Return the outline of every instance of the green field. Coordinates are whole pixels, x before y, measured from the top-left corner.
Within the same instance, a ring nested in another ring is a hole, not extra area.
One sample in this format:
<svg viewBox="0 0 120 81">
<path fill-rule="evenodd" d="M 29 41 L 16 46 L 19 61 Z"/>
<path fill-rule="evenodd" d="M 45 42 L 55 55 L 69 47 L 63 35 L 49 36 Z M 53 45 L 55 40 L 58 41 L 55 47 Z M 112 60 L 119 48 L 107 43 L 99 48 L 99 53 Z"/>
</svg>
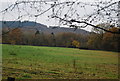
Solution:
<svg viewBox="0 0 120 81">
<path fill-rule="evenodd" d="M 3 77 L 4 79 L 8 77 L 8 76 L 15 77 L 19 79 L 99 79 L 117 79 L 118 77 L 118 53 L 116 52 L 101 51 L 91 50 L 85 50 L 69 48 L 53 47 L 36 46 L 32 46 L 14 45 L 2 45 L 3 57 L 2 56 L 3 62 Z"/>
</svg>

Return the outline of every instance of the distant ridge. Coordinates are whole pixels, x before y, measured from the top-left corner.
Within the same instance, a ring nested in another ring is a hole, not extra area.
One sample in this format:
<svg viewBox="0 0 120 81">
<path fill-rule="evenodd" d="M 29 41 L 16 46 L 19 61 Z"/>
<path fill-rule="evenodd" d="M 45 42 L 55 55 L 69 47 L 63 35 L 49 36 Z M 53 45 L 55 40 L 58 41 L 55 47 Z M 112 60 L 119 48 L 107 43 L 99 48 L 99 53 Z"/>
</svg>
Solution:
<svg viewBox="0 0 120 81">
<path fill-rule="evenodd" d="M 18 27 L 22 29 L 23 31 L 28 32 L 30 31 L 28 30 L 35 32 L 37 30 L 41 32 L 48 33 L 52 33 L 52 32 L 56 34 L 57 33 L 64 33 L 62 32 L 66 33 L 69 32 L 79 34 L 87 34 L 91 33 L 87 31 L 82 29 L 77 29 L 75 30 L 74 28 L 70 28 L 55 26 L 50 26 L 49 29 L 46 25 L 31 21 L 22 21 L 24 22 L 18 21 L 0 21 L 0 22 L 2 25 L 3 30 L 5 28 L 9 28 L 7 27 L 12 28 L 17 28 Z"/>
<path fill-rule="evenodd" d="M 39 26 L 41 25 L 42 26 L 47 26 L 45 25 L 31 21 L 22 21 L 24 22 L 18 21 L 0 21 L 0 22 L 2 25 L 2 27 L 10 27 L 14 28 L 19 27 L 25 27 L 32 26 L 30 27 Z"/>
</svg>

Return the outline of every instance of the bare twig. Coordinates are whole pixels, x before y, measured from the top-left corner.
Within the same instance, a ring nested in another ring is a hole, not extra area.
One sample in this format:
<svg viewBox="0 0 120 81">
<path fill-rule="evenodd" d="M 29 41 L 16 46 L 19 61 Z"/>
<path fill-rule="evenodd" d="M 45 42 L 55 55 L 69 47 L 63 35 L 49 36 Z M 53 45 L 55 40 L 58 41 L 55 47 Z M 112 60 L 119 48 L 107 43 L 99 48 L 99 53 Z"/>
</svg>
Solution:
<svg viewBox="0 0 120 81">
<path fill-rule="evenodd" d="M 83 23 L 87 25 L 92 26 L 92 27 L 100 29 L 105 31 L 108 32 L 115 34 L 120 34 L 120 31 L 116 32 L 111 31 L 100 27 L 86 22 L 85 21 L 81 21 L 73 20 L 74 19 L 70 20 L 66 20 L 57 16 L 53 16 L 54 19 L 54 17 L 59 19 L 63 21 L 65 21 L 69 23 L 73 23 L 74 22 L 79 23 Z"/>
</svg>

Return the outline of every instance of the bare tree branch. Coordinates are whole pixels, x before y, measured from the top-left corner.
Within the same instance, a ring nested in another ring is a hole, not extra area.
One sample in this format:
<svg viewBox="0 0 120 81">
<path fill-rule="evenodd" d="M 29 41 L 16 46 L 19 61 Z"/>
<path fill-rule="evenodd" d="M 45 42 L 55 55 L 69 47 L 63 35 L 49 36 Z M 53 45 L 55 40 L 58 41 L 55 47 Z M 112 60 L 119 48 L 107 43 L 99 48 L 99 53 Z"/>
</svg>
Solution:
<svg viewBox="0 0 120 81">
<path fill-rule="evenodd" d="M 63 21 L 65 21 L 69 23 L 77 22 L 78 23 L 83 23 L 87 25 L 92 26 L 92 27 L 100 29 L 105 31 L 108 32 L 115 34 L 120 34 L 120 31 L 116 32 L 113 32 L 109 30 L 102 28 L 98 26 L 96 26 L 92 24 L 88 23 L 84 21 L 78 21 L 71 19 L 73 20 L 66 20 L 62 18 L 55 16 L 52 17 L 55 18 L 53 17 L 57 18 Z M 72 26 L 74 26 L 73 24 Z"/>
<path fill-rule="evenodd" d="M 107 3 L 103 3 L 102 1 L 95 4 L 88 3 L 77 1 L 79 0 L 73 1 L 65 1 L 61 2 L 57 1 L 52 1 L 54 2 L 50 3 L 44 0 L 40 0 L 39 2 L 39 0 L 31 1 L 27 0 L 29 1 L 17 1 L 13 4 L 9 6 L 5 9 L 0 12 L 1 13 L 7 13 L 9 9 L 12 12 L 13 9 L 17 8 L 18 10 L 20 12 L 20 7 L 19 9 L 20 4 L 24 5 L 27 4 L 27 6 L 32 4 L 32 6 L 34 6 L 36 11 L 38 11 L 38 13 L 32 14 L 31 12 L 27 12 L 24 8 L 23 10 L 28 14 L 20 15 L 20 13 L 19 13 L 19 17 L 18 15 L 17 19 L 21 19 L 24 16 L 32 16 L 36 18 L 42 16 L 40 15 L 44 14 L 49 11 L 52 10 L 52 13 L 48 15 L 53 17 L 51 18 L 56 18 L 60 20 L 61 21 L 65 21 L 65 22 L 70 24 L 71 27 L 77 28 L 80 27 L 76 25 L 72 25 L 72 23 L 85 24 L 84 28 L 85 27 L 89 26 L 88 25 L 98 29 L 104 30 L 104 31 L 116 34 L 120 34 L 120 31 L 116 32 L 113 32 L 104 28 L 99 27 L 95 25 L 91 24 L 94 21 L 105 21 L 109 22 L 108 21 L 112 24 L 111 22 L 118 24 L 117 23 L 116 18 L 112 16 L 116 14 L 117 10 L 115 8 L 117 7 L 113 8 L 111 7 L 115 5 L 120 1 L 116 1 L 112 2 L 112 0 Z M 92 6 L 96 7 L 96 8 L 93 13 L 91 13 L 86 16 L 86 15 L 82 17 L 80 15 L 79 10 L 76 10 L 76 7 L 86 10 L 85 6 Z M 49 5 L 50 7 L 46 9 L 43 8 L 43 11 L 40 7 L 39 9 L 39 5 L 41 8 L 42 4 Z M 65 7 L 69 8 L 65 13 L 61 13 L 67 8 Z M 42 3 L 40 4 L 36 6 L 35 7 L 35 3 Z M 106 19 L 104 18 L 108 18 L 108 20 Z"/>
</svg>

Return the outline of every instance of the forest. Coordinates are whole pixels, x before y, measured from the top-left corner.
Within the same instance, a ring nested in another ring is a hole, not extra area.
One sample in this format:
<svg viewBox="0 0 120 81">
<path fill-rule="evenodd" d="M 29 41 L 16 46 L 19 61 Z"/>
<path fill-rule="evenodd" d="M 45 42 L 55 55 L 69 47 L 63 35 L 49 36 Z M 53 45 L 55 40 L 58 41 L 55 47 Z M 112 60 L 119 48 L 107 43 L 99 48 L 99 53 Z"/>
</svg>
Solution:
<svg viewBox="0 0 120 81">
<path fill-rule="evenodd" d="M 21 45 L 26 45 L 43 46 L 47 46 L 54 47 L 52 46 L 59 47 L 65 47 L 87 49 L 103 50 L 118 51 L 119 51 L 119 41 L 118 43 L 120 36 L 119 34 L 115 34 L 107 32 L 96 30 L 95 31 L 97 32 L 89 32 L 91 33 L 86 35 L 82 34 L 77 34 L 68 32 L 66 33 L 61 33 L 53 34 L 55 33 L 48 34 L 41 32 L 36 31 L 36 33 L 34 34 L 26 34 L 23 32 L 22 32 L 21 28 L 16 28 L 2 36 L 2 43 L 4 44 Z M 115 32 L 119 31 L 119 28 L 115 27 L 113 27 L 108 30 Z M 2 32 L 5 33 L 4 29 Z"/>
</svg>

